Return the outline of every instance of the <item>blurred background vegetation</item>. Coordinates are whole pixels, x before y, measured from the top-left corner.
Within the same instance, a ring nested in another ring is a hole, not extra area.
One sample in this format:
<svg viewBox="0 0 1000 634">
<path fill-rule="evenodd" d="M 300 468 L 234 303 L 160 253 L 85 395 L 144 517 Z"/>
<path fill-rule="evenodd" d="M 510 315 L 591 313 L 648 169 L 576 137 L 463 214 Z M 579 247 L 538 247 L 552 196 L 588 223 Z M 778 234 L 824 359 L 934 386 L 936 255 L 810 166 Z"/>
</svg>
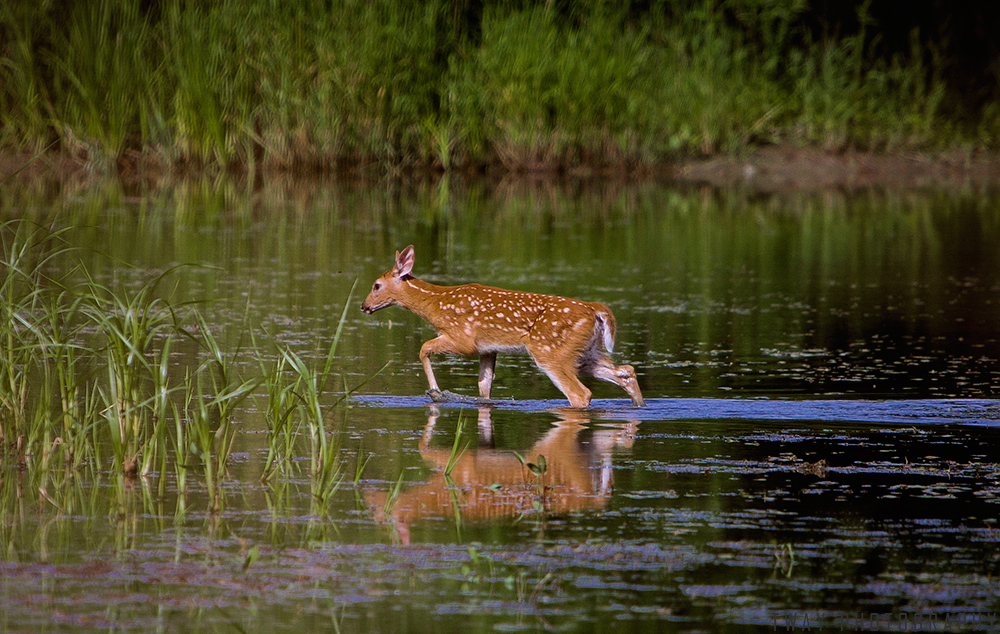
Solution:
<svg viewBox="0 0 1000 634">
<path fill-rule="evenodd" d="M 16 152 L 60 151 L 107 172 L 139 160 L 172 167 L 321 171 L 372 164 L 389 169 L 428 167 L 438 169 L 546 169 L 579 166 L 637 169 L 691 157 L 782 143 L 839 151 L 994 151 L 1000 141 L 1000 56 L 996 37 L 1000 5 L 994 2 L 839 0 L 569 0 L 484 2 L 480 0 L 223 0 L 202 3 L 179 0 L 13 0 L 0 4 L 0 148 Z"/>
</svg>

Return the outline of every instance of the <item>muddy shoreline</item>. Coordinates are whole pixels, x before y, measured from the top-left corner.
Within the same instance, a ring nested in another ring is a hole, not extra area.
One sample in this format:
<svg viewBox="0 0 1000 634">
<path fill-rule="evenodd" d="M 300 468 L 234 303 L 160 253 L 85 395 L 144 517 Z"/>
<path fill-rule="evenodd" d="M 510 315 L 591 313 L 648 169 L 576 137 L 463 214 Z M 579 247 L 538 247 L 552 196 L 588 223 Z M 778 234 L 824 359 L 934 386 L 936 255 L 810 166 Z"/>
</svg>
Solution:
<svg viewBox="0 0 1000 634">
<path fill-rule="evenodd" d="M 904 153 L 832 152 L 819 149 L 788 146 L 767 146 L 739 155 L 720 155 L 640 168 L 616 166 L 560 168 L 540 166 L 534 169 L 513 170 L 497 167 L 457 170 L 460 174 L 477 173 L 491 177 L 566 178 L 582 179 L 601 178 L 667 181 L 723 187 L 738 187 L 761 192 L 802 191 L 832 189 L 863 189 L 958 188 L 965 187 L 988 188 L 1000 185 L 1000 154 L 949 152 L 933 154 Z M 151 157 L 132 154 L 112 169 L 98 169 L 85 157 L 56 152 L 36 156 L 25 152 L 0 152 L 0 183 L 25 182 L 42 179 L 53 181 L 82 181 L 111 175 L 128 184 L 147 183 L 199 175 L 211 170 L 186 166 L 170 166 Z M 382 168 L 374 163 L 354 167 L 281 171 L 284 176 L 321 177 L 342 174 L 352 177 L 383 176 Z M 411 168 L 403 171 L 435 173 L 433 169 Z"/>
</svg>

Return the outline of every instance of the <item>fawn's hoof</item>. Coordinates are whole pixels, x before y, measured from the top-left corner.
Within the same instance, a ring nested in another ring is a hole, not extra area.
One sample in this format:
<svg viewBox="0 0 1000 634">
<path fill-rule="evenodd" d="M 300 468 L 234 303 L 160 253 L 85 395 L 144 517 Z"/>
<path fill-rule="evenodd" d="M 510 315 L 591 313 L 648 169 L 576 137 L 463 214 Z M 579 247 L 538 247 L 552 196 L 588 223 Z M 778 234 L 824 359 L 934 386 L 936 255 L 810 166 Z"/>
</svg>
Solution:
<svg viewBox="0 0 1000 634">
<path fill-rule="evenodd" d="M 447 402 L 456 403 L 462 403 L 480 405 L 487 405 L 495 403 L 491 399 L 480 397 L 470 396 L 459 394 L 446 390 L 442 391 L 430 389 L 426 391 L 426 395 L 431 398 L 434 403 L 443 403 Z"/>
</svg>

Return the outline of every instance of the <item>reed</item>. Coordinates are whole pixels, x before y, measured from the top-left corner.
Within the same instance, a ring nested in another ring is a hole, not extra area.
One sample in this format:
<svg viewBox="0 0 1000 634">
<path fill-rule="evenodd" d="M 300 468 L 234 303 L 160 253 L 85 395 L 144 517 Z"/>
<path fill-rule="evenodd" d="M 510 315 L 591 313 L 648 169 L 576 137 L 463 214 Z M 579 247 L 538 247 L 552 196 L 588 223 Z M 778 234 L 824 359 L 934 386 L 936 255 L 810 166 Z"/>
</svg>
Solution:
<svg viewBox="0 0 1000 634">
<path fill-rule="evenodd" d="M 80 318 L 83 313 L 83 298 L 65 291 L 47 296 L 39 317 L 41 321 L 38 331 L 40 362 L 44 376 L 41 382 L 43 394 L 50 390 L 53 394 L 48 404 L 38 406 L 36 415 L 44 420 L 52 412 L 49 423 L 38 422 L 57 435 L 52 441 L 59 451 L 59 461 L 71 470 L 79 469 L 88 457 L 87 444 L 92 422 L 99 408 L 98 392 L 88 385 L 81 361 L 88 354 L 77 342 L 81 340 L 85 322 Z"/>
<path fill-rule="evenodd" d="M 455 169 L 494 164 L 516 169 L 581 165 L 631 167 L 672 160 L 680 156 L 741 149 L 772 141 L 817 144 L 832 148 L 995 148 L 1000 109 L 992 99 L 971 112 L 943 79 L 954 60 L 915 37 L 911 49 L 884 55 L 879 47 L 879 28 L 863 2 L 858 9 L 856 31 L 808 29 L 806 4 L 745 0 L 704 0 L 684 4 L 653 2 L 618 6 L 597 0 L 529 5 L 505 1 L 480 8 L 471 3 L 344 0 L 331 6 L 317 0 L 278 5 L 264 0 L 215 4 L 97 0 L 69 6 L 4 2 L 0 14 L 0 146 L 40 150 L 57 138 L 61 150 L 87 159 L 94 168 L 107 170 L 138 155 L 171 165 L 205 168 L 331 169 L 344 163 Z"/>
<path fill-rule="evenodd" d="M 37 300 L 40 271 L 36 264 L 24 261 L 32 255 L 37 233 L 28 230 L 25 224 L 8 222 L 2 225 L 3 249 L 3 275 L 0 287 L 0 308 L 4 312 L 0 316 L 6 326 L 3 333 L 3 344 L 0 348 L 0 380 L 4 389 L 0 404 L 3 409 L 3 420 L 7 422 L 2 431 L 3 446 L 22 438 L 27 430 L 25 418 L 28 383 L 24 371 L 34 359 L 31 342 L 23 339 L 32 332 L 24 327 L 24 312 L 31 309 Z"/>
<path fill-rule="evenodd" d="M 321 398 L 327 381 L 336 344 L 334 342 L 322 368 L 318 371 L 306 363 L 294 352 L 286 349 L 281 352 L 295 379 L 291 389 L 298 402 L 296 410 L 301 421 L 300 425 L 304 428 L 309 449 L 309 471 L 312 495 L 314 499 L 327 500 L 340 485 L 343 478 L 343 467 L 340 457 L 340 437 L 338 433 L 328 434 L 325 423 L 326 417 Z"/>
<path fill-rule="evenodd" d="M 258 352 L 257 357 L 261 364 L 260 373 L 264 378 L 266 401 L 262 407 L 257 396 L 253 397 L 258 401 L 258 409 L 263 412 L 267 427 L 268 448 L 264 468 L 261 475 L 261 482 L 268 482 L 276 473 L 289 469 L 292 465 L 292 459 L 295 455 L 298 436 L 304 418 L 296 416 L 299 405 L 295 390 L 296 384 L 288 381 L 287 377 L 289 365 L 285 356 L 281 355 L 273 368 L 268 369 L 263 361 L 264 355 Z M 254 348 L 259 351 L 258 344 L 255 337 Z"/>
<path fill-rule="evenodd" d="M 338 428 L 329 433 L 327 426 L 328 414 L 350 394 L 349 388 L 328 407 L 324 402 L 336 359 L 336 353 L 347 318 L 347 314 L 357 283 L 355 282 L 342 311 L 335 334 L 318 366 L 308 363 L 296 352 L 286 347 L 280 348 L 278 360 L 270 371 L 262 364 L 261 369 L 267 389 L 267 402 L 263 409 L 268 426 L 268 451 L 261 480 L 268 481 L 278 472 L 286 471 L 293 466 L 291 459 L 296 453 L 296 447 L 303 430 L 308 447 L 310 490 L 313 502 L 323 509 L 347 476 L 342 457 L 341 434 Z M 360 457 L 355 473 L 355 480 L 359 479 L 364 466 Z M 254 338 L 258 359 L 264 358 Z"/>
<path fill-rule="evenodd" d="M 229 419 L 213 421 L 211 411 L 214 401 L 200 396 L 200 390 L 196 389 L 197 382 L 188 381 L 185 412 L 191 440 L 191 452 L 200 462 L 203 468 L 205 486 L 210 502 L 210 510 L 214 513 L 222 511 L 224 498 L 220 488 L 225 472 L 227 459 L 230 453 L 234 439 Z"/>
<path fill-rule="evenodd" d="M 196 336 L 185 331 L 186 336 L 193 338 L 207 354 L 207 358 L 195 371 L 196 381 L 185 380 L 187 411 L 193 443 L 204 470 L 206 486 L 213 511 L 221 510 L 222 497 L 218 487 L 226 472 L 226 466 L 235 439 L 234 416 L 239 405 L 251 395 L 263 381 L 258 376 L 240 380 L 232 368 L 238 356 L 238 350 L 230 358 L 224 353 L 208 323 L 200 313 L 195 313 Z"/>
<path fill-rule="evenodd" d="M 404 480 L 404 471 L 401 469 L 395 483 L 388 489 L 386 499 L 382 509 L 382 513 L 385 518 L 390 518 L 401 493 Z"/>
<path fill-rule="evenodd" d="M 247 398 L 266 398 L 265 417 L 269 424 L 269 449 L 263 481 L 292 468 L 299 454 L 308 457 L 310 489 L 316 507 L 324 509 L 345 478 L 339 432 L 327 429 L 330 415 L 352 390 L 328 397 L 350 299 L 346 302 L 335 336 L 317 364 L 309 363 L 291 349 L 280 349 L 272 369 L 265 360 L 275 354 L 261 350 L 252 328 L 244 320 L 242 334 L 253 342 L 252 350 L 225 351 L 206 319 L 191 304 L 177 304 L 163 298 L 158 289 L 174 270 L 168 270 L 136 288 L 110 289 L 71 264 L 69 274 L 57 276 L 49 272 L 57 260 L 73 261 L 71 252 L 60 242 L 60 235 L 21 220 L 0 224 L 0 293 L 0 461 L 21 464 L 28 487 L 59 513 L 70 512 L 74 477 L 82 475 L 94 481 L 110 476 L 117 510 L 125 507 L 133 479 L 148 489 L 146 476 L 158 474 L 158 496 L 163 497 L 169 472 L 173 474 L 178 497 L 178 517 L 183 517 L 194 473 L 206 489 L 212 513 L 223 510 L 226 470 L 237 432 L 239 407 Z M 176 347 L 180 340 L 194 341 L 202 357 L 198 364 L 177 369 Z M 240 376 L 248 352 L 262 373 Z M 365 463 L 359 463 L 357 479 Z"/>
<path fill-rule="evenodd" d="M 460 412 L 453 443 L 444 471 L 445 478 L 450 480 L 451 473 L 471 444 L 471 441 L 467 441 L 462 445 L 464 422 L 464 418 Z"/>
<path fill-rule="evenodd" d="M 3 259 L 0 263 L 0 342 L 0 452 L 12 446 L 19 462 L 36 464 L 44 470 L 63 464 L 78 466 L 84 455 L 86 424 L 96 407 L 94 397 L 82 395 L 78 379 L 80 373 L 78 337 L 80 328 L 81 303 L 47 272 L 50 263 L 70 251 L 61 241 L 61 232 L 50 232 L 32 223 L 10 221 L 0 225 L 0 236 Z"/>
<path fill-rule="evenodd" d="M 156 296 L 156 288 L 168 271 L 148 282 L 137 291 L 113 291 L 90 279 L 83 311 L 97 329 L 102 340 L 98 345 L 105 358 L 107 382 L 97 387 L 105 404 L 103 411 L 111 442 L 115 470 L 127 476 L 148 475 L 168 418 L 166 372 L 171 346 L 169 332 L 177 327 L 177 317 L 172 307 Z"/>
</svg>

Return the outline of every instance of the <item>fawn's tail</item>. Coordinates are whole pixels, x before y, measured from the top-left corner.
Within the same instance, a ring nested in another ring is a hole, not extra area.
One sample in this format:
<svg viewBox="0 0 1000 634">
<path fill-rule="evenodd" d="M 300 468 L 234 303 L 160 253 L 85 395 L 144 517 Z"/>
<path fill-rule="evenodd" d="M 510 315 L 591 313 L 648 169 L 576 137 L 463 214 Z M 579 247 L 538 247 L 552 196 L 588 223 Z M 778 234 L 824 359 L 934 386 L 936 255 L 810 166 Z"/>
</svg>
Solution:
<svg viewBox="0 0 1000 634">
<path fill-rule="evenodd" d="M 603 343 L 604 347 L 609 353 L 613 353 L 616 333 L 616 323 L 613 315 L 609 312 L 598 312 L 596 315 L 596 329 Z"/>
</svg>

